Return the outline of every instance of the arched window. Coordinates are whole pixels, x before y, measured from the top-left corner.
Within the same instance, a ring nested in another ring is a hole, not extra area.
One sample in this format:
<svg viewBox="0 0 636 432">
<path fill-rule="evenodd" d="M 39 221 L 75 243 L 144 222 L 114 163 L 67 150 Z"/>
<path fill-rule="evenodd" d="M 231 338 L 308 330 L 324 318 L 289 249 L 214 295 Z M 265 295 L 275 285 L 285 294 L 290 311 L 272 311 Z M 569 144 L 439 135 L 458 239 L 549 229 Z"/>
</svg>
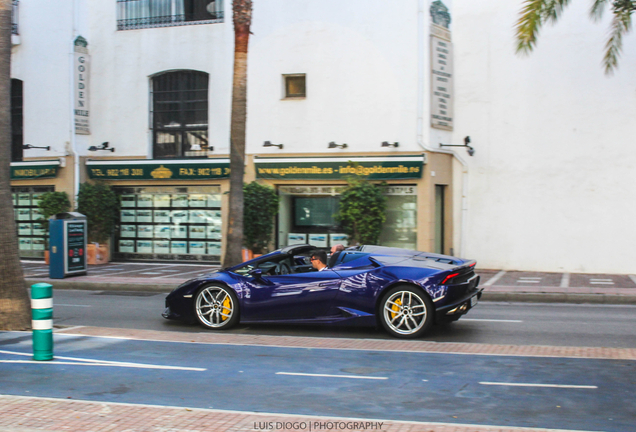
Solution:
<svg viewBox="0 0 636 432">
<path fill-rule="evenodd" d="M 208 73 L 194 71 L 174 71 L 160 74 L 152 78 L 152 102 L 151 123 L 153 131 L 153 151 L 155 159 L 168 158 L 206 157 L 208 153 Z"/>
<path fill-rule="evenodd" d="M 11 126 L 12 136 L 11 159 L 13 161 L 23 161 L 23 82 L 18 79 L 11 79 Z"/>
</svg>

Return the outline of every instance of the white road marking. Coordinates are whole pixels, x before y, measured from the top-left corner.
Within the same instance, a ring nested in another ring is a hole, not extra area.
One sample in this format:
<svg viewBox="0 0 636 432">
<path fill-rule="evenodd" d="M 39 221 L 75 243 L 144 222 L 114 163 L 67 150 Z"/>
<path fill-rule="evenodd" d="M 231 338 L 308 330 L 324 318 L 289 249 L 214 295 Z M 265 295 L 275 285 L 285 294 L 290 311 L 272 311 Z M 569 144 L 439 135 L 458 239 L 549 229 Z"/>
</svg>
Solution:
<svg viewBox="0 0 636 432">
<path fill-rule="evenodd" d="M 274 374 L 279 375 L 301 376 L 318 377 L 344 378 L 359 379 L 384 380 L 388 380 L 388 377 L 377 377 L 365 376 L 343 375 L 319 374 L 300 373 L 284 372 L 277 372 Z"/>
<path fill-rule="evenodd" d="M 521 276 L 517 279 L 524 279 L 535 280 L 539 280 L 543 278 L 541 277 L 527 277 Z"/>
<path fill-rule="evenodd" d="M 597 386 L 581 385 L 571 385 L 549 384 L 544 384 L 522 383 L 514 383 L 492 382 L 478 382 L 482 385 L 501 386 L 509 386 L 532 387 L 555 388 L 564 388 L 587 389 L 597 389 Z"/>
<path fill-rule="evenodd" d="M 570 279 L 570 273 L 563 273 L 560 285 L 561 288 L 565 288 L 569 287 Z"/>
<path fill-rule="evenodd" d="M 208 370 L 204 368 L 200 368 L 173 366 L 158 365 L 137 363 L 90 359 L 82 358 L 59 356 L 55 356 L 54 359 L 71 360 L 67 362 L 60 362 L 55 360 L 46 362 L 29 360 L 0 360 L 0 363 L 14 363 L 55 364 L 77 365 L 90 366 L 103 366 L 124 367 L 133 368 L 156 369 L 179 370 L 202 371 Z M 0 350 L 0 354 L 5 354 L 31 357 L 32 353 L 26 353 Z"/>
<path fill-rule="evenodd" d="M 521 279 L 516 282 L 521 283 L 539 283 L 542 281 L 538 280 L 521 280 Z"/>
<path fill-rule="evenodd" d="M 603 282 L 613 282 L 613 279 L 605 279 L 595 278 L 591 278 L 590 281 Z"/>
<path fill-rule="evenodd" d="M 39 274 L 31 274 L 23 276 L 26 278 L 27 277 L 38 277 L 47 276 L 50 274 L 48 273 L 43 273 Z"/>
<path fill-rule="evenodd" d="M 52 306 L 57 307 L 55 306 L 72 307 L 92 307 L 92 305 L 85 305 L 67 304 L 58 304 L 56 303 Z"/>
<path fill-rule="evenodd" d="M 72 327 L 68 327 L 56 329 L 53 330 L 57 333 L 57 332 L 74 330 L 86 327 L 84 326 L 70 326 Z"/>
<path fill-rule="evenodd" d="M 165 275 L 153 277 L 156 278 L 163 278 L 179 276 L 187 274 L 196 273 L 206 274 L 212 271 L 212 269 L 207 272 L 200 273 L 203 271 L 201 269 L 193 271 L 176 273 Z"/>
<path fill-rule="evenodd" d="M 62 365 L 85 366 L 117 367 L 130 368 L 155 369 L 172 370 L 199 371 L 204 371 L 208 369 L 200 368 L 179 367 L 171 366 L 148 365 L 120 363 L 120 364 L 109 363 L 89 362 L 86 363 L 82 362 L 68 362 L 52 360 L 48 361 L 22 360 L 0 360 L 0 363 L 5 364 L 29 364 Z"/>
<path fill-rule="evenodd" d="M 143 272 L 138 274 L 145 275 L 153 275 L 162 274 L 162 272 Z"/>
<path fill-rule="evenodd" d="M 491 322 L 495 322 L 516 323 L 521 323 L 524 321 L 520 320 L 516 320 L 496 319 L 486 319 L 466 318 L 462 318 L 461 321 L 476 321 Z"/>
<path fill-rule="evenodd" d="M 614 282 L 596 281 L 590 281 L 590 284 L 603 285 L 614 285 Z"/>
<path fill-rule="evenodd" d="M 490 286 L 492 285 L 500 279 L 506 274 L 506 273 L 507 272 L 502 270 L 483 284 L 483 286 Z"/>
<path fill-rule="evenodd" d="M 636 284 L 636 275 L 628 275 L 631 280 Z"/>
</svg>

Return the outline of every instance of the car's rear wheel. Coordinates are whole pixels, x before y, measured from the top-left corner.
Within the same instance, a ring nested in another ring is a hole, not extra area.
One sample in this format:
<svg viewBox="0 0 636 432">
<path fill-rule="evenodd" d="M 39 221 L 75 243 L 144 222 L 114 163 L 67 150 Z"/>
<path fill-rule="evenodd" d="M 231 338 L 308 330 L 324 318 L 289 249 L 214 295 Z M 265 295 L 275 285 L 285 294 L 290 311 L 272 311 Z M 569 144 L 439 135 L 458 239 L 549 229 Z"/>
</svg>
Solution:
<svg viewBox="0 0 636 432">
<path fill-rule="evenodd" d="M 194 305 L 196 318 L 201 325 L 207 328 L 216 330 L 227 329 L 237 324 L 239 320 L 239 309 L 238 300 L 235 294 L 231 289 L 217 285 L 209 285 L 200 289 L 196 296 Z"/>
<path fill-rule="evenodd" d="M 419 288 L 407 285 L 400 285 L 389 290 L 382 298 L 380 308 L 380 321 L 387 332 L 396 337 L 401 338 L 415 338 L 423 335 L 431 325 L 433 321 L 433 305 L 429 297 Z"/>
</svg>

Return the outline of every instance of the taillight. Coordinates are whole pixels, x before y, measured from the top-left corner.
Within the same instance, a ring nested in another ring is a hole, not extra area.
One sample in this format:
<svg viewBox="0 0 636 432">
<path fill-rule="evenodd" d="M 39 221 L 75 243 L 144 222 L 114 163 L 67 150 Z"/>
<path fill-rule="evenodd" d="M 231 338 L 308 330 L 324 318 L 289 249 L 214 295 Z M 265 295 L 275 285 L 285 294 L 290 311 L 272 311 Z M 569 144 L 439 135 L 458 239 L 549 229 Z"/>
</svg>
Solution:
<svg viewBox="0 0 636 432">
<path fill-rule="evenodd" d="M 441 285 L 445 285 L 448 280 L 453 278 L 454 277 L 459 275 L 459 273 L 454 273 L 449 275 L 442 281 Z"/>
</svg>

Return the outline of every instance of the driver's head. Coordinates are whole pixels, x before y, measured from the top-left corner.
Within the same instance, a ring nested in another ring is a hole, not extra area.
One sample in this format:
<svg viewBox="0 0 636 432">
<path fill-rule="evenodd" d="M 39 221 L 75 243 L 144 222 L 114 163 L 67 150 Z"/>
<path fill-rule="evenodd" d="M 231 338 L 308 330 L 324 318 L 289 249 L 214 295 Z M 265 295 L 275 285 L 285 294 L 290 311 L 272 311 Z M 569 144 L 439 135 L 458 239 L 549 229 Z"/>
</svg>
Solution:
<svg viewBox="0 0 636 432">
<path fill-rule="evenodd" d="M 311 256 L 311 263 L 313 267 L 314 268 L 318 270 L 322 269 L 322 268 L 326 267 L 327 257 L 327 256 L 326 252 L 319 250 L 318 251 L 314 251 Z"/>
</svg>

